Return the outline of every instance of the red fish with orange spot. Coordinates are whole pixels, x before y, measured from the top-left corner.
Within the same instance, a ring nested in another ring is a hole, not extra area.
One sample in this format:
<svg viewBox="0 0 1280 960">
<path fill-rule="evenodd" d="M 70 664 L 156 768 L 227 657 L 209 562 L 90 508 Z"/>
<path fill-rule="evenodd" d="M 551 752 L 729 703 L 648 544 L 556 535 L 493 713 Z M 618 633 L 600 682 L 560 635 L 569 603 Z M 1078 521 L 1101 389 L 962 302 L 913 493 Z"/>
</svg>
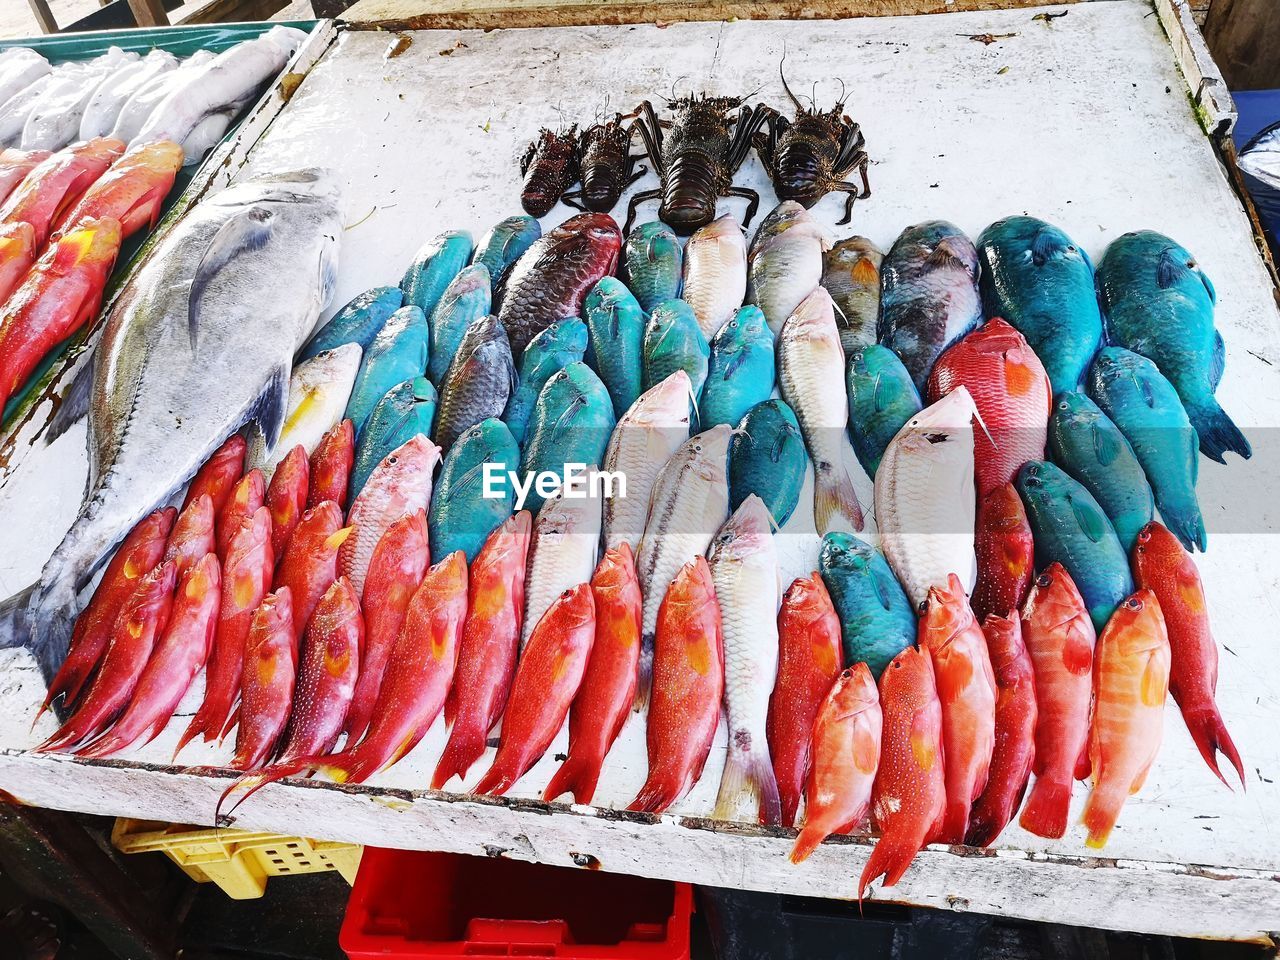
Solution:
<svg viewBox="0 0 1280 960">
<path fill-rule="evenodd" d="M 225 567 L 228 559 L 228 550 L 232 540 L 240 530 L 245 520 L 252 518 L 265 502 L 265 480 L 261 470 L 255 468 L 241 478 L 235 485 L 221 512 L 216 525 L 216 544 L 218 554 Z"/>
<path fill-rule="evenodd" d="M 132 147 L 113 163 L 109 169 L 90 186 L 78 203 L 58 220 L 55 231 L 63 231 L 86 218 L 100 219 L 106 217 L 119 221 L 126 239 L 144 228 L 153 228 L 159 217 L 161 208 L 183 163 L 184 157 L 182 148 L 172 141 L 160 140 Z"/>
<path fill-rule="evenodd" d="M 1216 761 L 1220 750 L 1235 768 L 1243 788 L 1245 784 L 1243 764 L 1214 700 L 1218 673 L 1218 648 L 1211 631 L 1202 582 L 1193 559 L 1177 539 L 1159 522 L 1151 522 L 1140 531 L 1135 546 L 1132 563 L 1136 585 L 1154 592 L 1164 617 L 1171 648 L 1169 690 L 1178 704 L 1185 723 L 1205 762 L 1219 779 L 1227 783 Z"/>
<path fill-rule="evenodd" d="M 543 755 L 563 725 L 571 704 L 581 686 L 593 645 L 596 624 L 593 594 L 589 584 L 584 583 L 563 592 L 542 616 L 521 653 L 504 718 L 499 745 L 491 767 L 474 787 L 474 793 L 498 796 L 506 793 Z"/>
<path fill-rule="evenodd" d="M 702 556 L 685 564 L 670 583 L 660 605 L 655 633 L 652 694 L 647 721 L 648 777 L 629 810 L 661 813 L 685 796 L 702 773 L 719 722 L 724 686 L 724 655 L 721 616 L 709 567 Z"/>
<path fill-rule="evenodd" d="M 929 405 L 963 384 L 971 394 L 985 428 L 975 433 L 975 483 L 980 500 L 994 489 L 1012 481 L 1025 461 L 1044 459 L 1052 392 L 1044 367 L 1021 333 L 1001 318 L 993 318 L 947 349 L 937 360 L 928 379 Z"/>
<path fill-rule="evenodd" d="M 182 506 L 184 510 L 201 495 L 208 494 L 211 498 L 215 516 L 215 543 L 224 542 L 221 533 L 221 518 L 227 503 L 243 473 L 247 443 L 241 435 L 233 434 L 213 454 L 198 471 L 188 487 Z"/>
<path fill-rule="evenodd" d="M 264 501 L 271 513 L 273 522 L 272 543 L 273 551 L 278 558 L 283 556 L 290 539 L 306 507 L 309 483 L 309 460 L 305 448 L 299 444 L 292 449 L 277 466 L 266 489 Z"/>
<path fill-rule="evenodd" d="M 793 864 L 805 860 L 821 842 L 834 833 L 846 834 L 865 823 L 870 809 L 873 785 L 880 759 L 883 718 L 877 687 L 867 664 L 861 662 L 841 673 L 821 704 L 811 735 L 812 766 L 808 775 L 805 820 L 790 856 Z"/>
<path fill-rule="evenodd" d="M 590 581 L 595 611 L 595 636 L 582 685 L 570 709 L 568 755 L 544 792 L 544 799 L 549 801 L 570 792 L 577 803 L 588 804 L 594 795 L 604 760 L 630 714 L 637 687 L 643 601 L 631 547 L 626 541 L 605 553 Z"/>
<path fill-rule="evenodd" d="M 142 673 L 132 698 L 124 714 L 106 734 L 79 751 L 78 756 L 104 757 L 124 749 L 143 737 L 142 746 L 150 742 L 165 728 L 197 674 L 205 666 L 212 643 L 220 601 L 221 574 L 216 555 L 209 551 L 179 581 L 169 621 Z"/>
<path fill-rule="evenodd" d="M 971 813 L 966 844 L 987 847 L 997 838 L 1016 813 L 1023 799 L 1033 763 L 1035 744 L 1034 736 L 1037 711 L 1032 661 L 1023 641 L 1020 615 L 1015 611 L 1007 618 L 989 615 L 982 624 L 994 670 L 998 694 L 995 711 L 995 740 L 987 786 L 976 802 Z"/>
<path fill-rule="evenodd" d="M 341 508 L 345 509 L 347 501 L 349 482 L 355 451 L 355 435 L 352 420 L 346 419 L 337 424 L 325 433 L 311 454 L 310 463 L 310 483 L 307 502 L 309 508 L 327 500 L 332 500 Z"/>
<path fill-rule="evenodd" d="M 1023 638 L 1032 661 L 1037 705 L 1033 770 L 1035 778 L 1019 821 L 1023 828 L 1039 836 L 1057 839 L 1065 834 L 1074 779 L 1083 779 L 1088 773 L 1087 745 L 1092 694 L 1096 635 L 1087 607 L 1069 575 L 1059 563 L 1053 563 L 1036 579 L 1022 611 Z"/>
<path fill-rule="evenodd" d="M 63 341 L 75 334 L 97 316 L 107 280 L 115 264 L 121 241 L 120 225 L 116 220 L 85 220 L 51 245 L 0 309 L 0 409 L 21 390 L 42 361 Z"/>
<path fill-rule="evenodd" d="M 484 753 L 488 734 L 505 709 L 516 665 L 523 617 L 525 580 L 532 519 L 529 511 L 521 511 L 506 520 L 490 534 L 470 568 L 469 606 L 460 644 L 456 678 L 444 706 L 446 720 L 451 726 L 450 735 L 431 780 L 432 789 L 441 789 L 454 775 L 465 777 L 472 764 Z M 370 583 L 374 583 L 372 565 Z"/>
<path fill-rule="evenodd" d="M 1155 594 L 1149 589 L 1140 589 L 1121 604 L 1108 622 L 1098 642 L 1094 678 L 1095 707 L 1088 745 L 1094 785 L 1085 805 L 1082 820 L 1088 831 L 1087 845 L 1095 849 L 1104 846 L 1128 796 L 1141 790 L 1161 744 L 1164 722 L 1164 708 L 1170 679 L 1171 651 L 1165 621 Z"/>
<path fill-rule="evenodd" d="M 30 224 L 35 232 L 36 248 L 42 248 L 48 239 L 52 227 L 84 194 L 124 152 L 125 144 L 118 140 L 100 137 L 76 143 L 47 157 L 34 166 L 23 180 L 13 189 L 0 208 L 0 223 L 24 222 Z"/>
<path fill-rule="evenodd" d="M 881 834 L 860 877 L 857 893 L 860 902 L 869 883 L 883 874 L 886 887 L 897 884 L 921 848 L 942 829 L 948 799 L 945 788 L 942 707 L 935 682 L 932 660 L 928 652 L 911 646 L 900 653 L 885 670 L 880 679 L 880 698 L 883 720 L 880 761 L 872 791 L 872 817 Z"/>
<path fill-rule="evenodd" d="M 342 512 L 333 501 L 325 501 L 303 514 L 275 571 L 274 588 L 289 587 L 292 596 L 295 633 L 302 636 L 318 603 L 337 578 L 337 554 L 342 543 L 350 533 L 351 528 L 342 526 Z"/>
<path fill-rule="evenodd" d="M 4 202 L 35 167 L 52 155 L 50 151 L 44 150 L 23 151 L 16 148 L 6 148 L 0 151 L 0 203 Z"/>
<path fill-rule="evenodd" d="M 1023 503 L 1012 483 L 999 485 L 979 501 L 975 527 L 975 551 L 977 559 L 977 577 L 971 600 L 975 616 L 981 623 L 990 615 L 1003 617 L 1021 609 L 1034 575 L 1034 546 L 1032 533 Z"/>
<path fill-rule="evenodd" d="M 199 734 L 207 742 L 225 734 L 233 708 L 240 695 L 246 640 L 256 610 L 271 588 L 274 565 L 270 542 L 271 522 L 269 511 L 260 506 L 252 517 L 245 519 L 230 541 L 222 568 L 221 598 L 213 646 L 206 670 L 204 699 L 175 748 L 175 754 Z"/>
<path fill-rule="evenodd" d="M 960 579 L 952 573 L 947 588 L 935 586 L 930 589 L 926 609 L 919 623 L 918 642 L 931 656 L 942 713 L 947 811 L 937 842 L 956 844 L 964 842 L 972 804 L 986 788 L 995 739 L 996 683 L 985 636 L 975 620 Z"/>
<path fill-rule="evenodd" d="M 170 507 L 155 511 L 137 524 L 124 539 L 109 563 L 88 605 L 76 621 L 65 660 L 50 685 L 37 719 L 59 694 L 64 694 L 64 707 L 70 707 L 76 700 L 106 651 L 121 609 L 133 594 L 140 581 L 160 563 L 177 511 Z"/>
<path fill-rule="evenodd" d="M 366 642 L 356 688 L 346 722 L 348 742 L 354 743 L 362 736 L 370 724 L 389 659 L 398 641 L 409 605 L 421 583 L 430 563 L 429 537 L 424 510 L 420 509 L 391 524 L 375 549 L 371 560 L 362 600 L 366 624 Z"/>
<path fill-rule="evenodd" d="M 165 548 L 163 560 L 175 562 L 177 578 L 180 584 L 188 571 L 207 554 L 215 550 L 215 515 L 212 498 L 207 494 L 202 494 L 186 506 L 178 516 Z"/>
<path fill-rule="evenodd" d="M 0 224 L 0 308 L 4 305 L 11 293 L 18 288 L 36 259 L 37 253 L 34 230 L 29 224 L 18 222 L 7 224 Z"/>
<path fill-rule="evenodd" d="M 274 593 L 266 595 L 255 611 L 245 641 L 235 754 L 229 765 L 232 769 L 243 770 L 257 769 L 273 757 L 288 720 L 297 674 L 298 642 L 293 626 L 292 601 L 288 587 L 283 587 Z"/>
<path fill-rule="evenodd" d="M 163 634 L 170 617 L 175 579 L 173 563 L 163 563 L 140 579 L 116 620 L 100 667 L 82 702 L 57 732 L 36 749 L 46 751 L 70 748 L 100 734 L 106 727 L 128 704 L 159 636 Z"/>
<path fill-rule="evenodd" d="M 779 640 L 778 676 L 771 696 L 767 726 L 767 739 L 778 785 L 783 826 L 794 824 L 801 794 L 810 769 L 812 733 L 817 716 L 841 671 L 842 659 L 840 622 L 828 592 L 819 574 L 815 572 L 809 578 L 797 578 L 784 593 L 778 618 Z"/>
</svg>

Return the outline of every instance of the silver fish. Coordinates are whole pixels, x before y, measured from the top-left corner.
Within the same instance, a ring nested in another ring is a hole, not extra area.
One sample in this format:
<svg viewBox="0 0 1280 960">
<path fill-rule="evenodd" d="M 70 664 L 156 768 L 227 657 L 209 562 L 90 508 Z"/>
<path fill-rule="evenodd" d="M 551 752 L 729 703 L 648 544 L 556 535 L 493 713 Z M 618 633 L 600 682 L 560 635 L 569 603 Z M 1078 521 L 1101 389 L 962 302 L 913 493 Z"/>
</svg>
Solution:
<svg viewBox="0 0 1280 960">
<path fill-rule="evenodd" d="M 617 423 L 606 450 L 603 467 L 605 472 L 620 472 L 626 479 L 626 495 L 609 497 L 605 500 L 603 526 L 605 550 L 612 549 L 625 541 L 636 552 L 645 527 L 653 488 L 660 471 L 689 436 L 691 380 L 683 369 L 674 372 L 638 398 Z"/>
<path fill-rule="evenodd" d="M 748 282 L 747 301 L 760 307 L 772 332 L 777 335 L 786 320 L 822 280 L 824 252 L 830 249 L 831 241 L 826 229 L 808 210 L 795 201 L 783 201 L 764 219 L 752 241 L 748 254 Z"/>
<path fill-rule="evenodd" d="M 854 530 L 862 530 L 863 514 L 847 467 L 853 452 L 847 436 L 848 406 L 844 388 L 844 357 L 830 296 L 824 288 L 818 286 L 784 324 L 777 346 L 780 394 L 796 413 L 814 469 L 814 517 L 820 535 L 830 531 L 839 516 Z"/>
<path fill-rule="evenodd" d="M 445 453 L 466 430 L 488 418 L 501 417 L 510 396 L 518 385 L 518 375 L 512 358 L 509 339 L 500 320 L 491 315 L 476 320 L 468 327 L 440 385 L 440 396 L 435 429 L 436 439 Z"/>
<path fill-rule="evenodd" d="M 253 420 L 274 449 L 286 415 L 292 357 L 310 333 L 333 292 L 342 222 L 337 186 L 325 171 L 307 170 L 262 177 L 230 187 L 197 205 L 150 249 L 121 290 L 105 319 L 86 391 L 73 388 L 51 433 L 87 409 L 90 470 L 88 493 L 75 521 L 44 567 L 38 583 L 0 605 L 0 646 L 29 642 L 47 675 L 62 661 L 79 604 L 76 596 L 112 549 L 139 520 L 171 497 L 229 435 Z M 262 296 L 267 283 L 273 295 Z"/>
<path fill-rule="evenodd" d="M 770 699 L 777 677 L 779 642 L 777 619 L 780 602 L 778 559 L 768 509 L 756 494 L 747 497 L 717 534 L 710 548 L 708 560 L 722 616 L 725 672 L 724 696 L 728 720 L 728 749 L 714 815 L 718 819 L 742 819 L 769 824 L 782 822 L 779 795 L 766 733 Z"/>
<path fill-rule="evenodd" d="M 110 134 L 114 138 L 130 143 L 138 136 L 140 130 L 159 105 L 177 85 L 183 83 L 194 73 L 200 70 L 216 56 L 212 51 L 200 50 L 178 64 L 175 69 L 152 78 L 131 95 L 121 109 Z"/>
<path fill-rule="evenodd" d="M 682 299 L 692 308 L 705 338 L 710 341 L 744 301 L 747 283 L 747 247 L 742 228 L 733 216 L 726 214 L 696 231 L 687 243 L 684 254 L 684 273 Z"/>
<path fill-rule="evenodd" d="M 46 58 L 30 47 L 12 47 L 0 53 L 0 105 L 4 103 L 51 72 L 52 68 Z"/>
<path fill-rule="evenodd" d="M 538 513 L 533 528 L 525 587 L 524 617 L 522 623 L 521 648 L 527 643 L 536 625 L 552 604 L 563 592 L 590 580 L 596 565 L 600 537 L 601 501 L 594 497 L 564 497 L 563 493 L 559 493 L 545 501 Z"/>
<path fill-rule="evenodd" d="M 866 237 L 853 236 L 838 243 L 825 254 L 822 284 L 831 295 L 837 310 L 837 323 L 846 357 L 850 357 L 858 349 L 876 343 L 878 322 L 880 315 L 880 270 L 884 255 L 882 251 Z"/>
<path fill-rule="evenodd" d="M 83 68 L 81 64 L 73 61 L 61 65 L 51 73 L 47 73 L 0 104 L 0 148 L 13 147 L 19 143 L 27 120 L 48 87 L 62 76 L 81 72 Z"/>
<path fill-rule="evenodd" d="M 123 67 L 105 78 L 94 91 L 87 104 L 80 122 L 79 139 L 86 140 L 110 134 L 123 108 L 130 98 L 153 79 L 175 69 L 178 65 L 177 58 L 165 50 L 154 49 L 144 57 Z"/>
<path fill-rule="evenodd" d="M 638 580 L 643 594 L 640 675 L 635 707 L 638 712 L 649 703 L 653 664 L 654 640 L 659 609 L 668 585 L 685 563 L 705 553 L 713 537 L 729 514 L 727 458 L 732 429 L 722 424 L 686 440 L 661 470 L 654 485 L 648 517 L 636 560 Z"/>
<path fill-rule="evenodd" d="M 65 81 L 49 85 L 29 116 L 24 127 L 20 145 L 25 150 L 43 149 L 59 150 L 77 139 L 84 111 L 98 86 L 104 79 L 109 79 L 122 69 L 129 68 L 140 59 L 138 54 L 112 46 L 108 52 L 86 63 L 83 74 L 69 75 Z"/>
</svg>

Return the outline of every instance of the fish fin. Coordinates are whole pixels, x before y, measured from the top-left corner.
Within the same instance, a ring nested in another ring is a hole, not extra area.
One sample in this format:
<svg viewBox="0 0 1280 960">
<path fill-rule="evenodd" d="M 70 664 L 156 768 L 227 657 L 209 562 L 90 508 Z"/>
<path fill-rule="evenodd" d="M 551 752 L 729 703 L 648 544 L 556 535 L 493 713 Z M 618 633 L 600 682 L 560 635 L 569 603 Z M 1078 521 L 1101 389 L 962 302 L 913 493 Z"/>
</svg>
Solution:
<svg viewBox="0 0 1280 960">
<path fill-rule="evenodd" d="M 1207 534 L 1202 515 L 1197 504 L 1193 500 L 1182 509 L 1177 509 L 1166 504 L 1160 505 L 1160 514 L 1167 527 L 1190 552 L 1199 549 L 1203 553 L 1207 548 Z"/>
<path fill-rule="evenodd" d="M 671 780 L 660 773 L 651 771 L 650 775 L 633 801 L 626 809 L 636 812 L 662 813 L 680 798 L 682 784 Z"/>
<path fill-rule="evenodd" d="M 809 857 L 831 833 L 826 824 L 820 824 L 806 815 L 804 823 L 798 834 L 789 858 L 793 864 L 799 864 Z"/>
<path fill-rule="evenodd" d="M 1199 751 L 1208 766 L 1221 781 L 1230 788 L 1230 785 L 1220 770 L 1217 760 L 1217 753 L 1221 752 L 1225 755 L 1237 772 L 1242 788 L 1246 787 L 1244 768 L 1238 752 L 1217 708 L 1213 706 L 1199 710 L 1183 712 L 1184 720 Z"/>
<path fill-rule="evenodd" d="M 1044 838 L 1059 839 L 1065 835 L 1072 789 L 1072 780 L 1060 781 L 1038 776 L 1032 786 L 1019 820 L 1021 826 L 1031 833 Z"/>
<path fill-rule="evenodd" d="M 894 886 L 901 878 L 914 859 L 923 844 L 915 842 L 912 838 L 899 836 L 895 834 L 887 834 L 880 837 L 872 851 L 859 879 L 858 890 L 858 901 L 862 900 L 867 886 L 874 880 L 883 875 L 885 887 Z"/>
<path fill-rule="evenodd" d="M 517 783 L 527 770 L 521 770 L 519 764 L 513 765 L 508 757 L 504 757 L 501 745 L 492 765 L 470 791 L 479 795 L 502 796 Z"/>
<path fill-rule="evenodd" d="M 861 531 L 864 523 L 862 510 L 847 469 L 830 464 L 815 462 L 814 514 L 818 529 L 824 534 L 832 529 L 832 522 L 837 515 L 843 517 L 855 531 Z"/>
<path fill-rule="evenodd" d="M 0 602 L 0 649 L 29 646 L 28 620 L 26 612 L 38 585 L 33 584 L 22 591 Z"/>
<path fill-rule="evenodd" d="M 1115 432 L 1103 429 L 1095 423 L 1091 429 L 1095 457 L 1101 466 L 1109 466 L 1119 457 L 1121 449 L 1120 441 Z"/>
<path fill-rule="evenodd" d="M 33 586 L 6 601 L 0 612 L 0 646 L 26 646 L 31 650 L 47 683 L 51 682 L 67 655 L 75 622 L 80 611 L 75 586 L 67 580 L 58 580 L 43 588 Z M 40 624 L 40 631 L 31 630 L 31 624 Z"/>
<path fill-rule="evenodd" d="M 1038 267 L 1044 265 L 1054 253 L 1058 252 L 1061 248 L 1060 240 L 1053 230 L 1042 228 L 1036 232 L 1031 243 L 1031 252 L 1034 265 Z"/>
<path fill-rule="evenodd" d="M 46 446 L 50 445 L 62 436 L 76 423 L 83 419 L 88 413 L 95 363 L 91 356 L 77 373 L 62 398 L 59 406 L 50 419 L 45 433 L 44 440 Z"/>
<path fill-rule="evenodd" d="M 441 790 L 454 775 L 464 779 L 471 766 L 483 755 L 486 746 L 486 734 L 474 720 L 458 720 L 452 727 L 448 741 L 433 774 L 430 785 L 433 790 Z"/>
<path fill-rule="evenodd" d="M 257 424 L 268 456 L 273 452 L 281 434 L 288 405 L 290 370 L 286 364 L 275 369 L 264 388 L 253 417 Z"/>
<path fill-rule="evenodd" d="M 1209 377 L 1211 385 L 1215 390 L 1220 383 L 1225 370 L 1225 343 L 1220 332 L 1215 330 L 1215 340 L 1210 362 Z"/>
<path fill-rule="evenodd" d="M 733 375 L 746 361 L 748 352 L 745 345 L 733 354 L 731 359 L 723 374 L 722 380 L 728 381 Z"/>
<path fill-rule="evenodd" d="M 751 733 L 741 729 L 730 732 L 731 744 L 723 771 L 713 817 L 722 820 L 735 820 L 739 809 L 753 807 L 757 809 L 759 822 L 766 825 L 779 825 L 781 821 L 781 810 L 776 777 L 766 747 L 753 748 Z"/>
<path fill-rule="evenodd" d="M 1107 522 L 1105 517 L 1089 503 L 1078 501 L 1075 497 L 1068 496 L 1068 501 L 1082 533 L 1095 543 L 1101 542 L 1106 534 Z"/>
<path fill-rule="evenodd" d="M 855 264 L 850 272 L 851 279 L 856 283 L 862 286 L 879 285 L 879 273 L 876 267 L 868 257 L 862 257 Z"/>
<path fill-rule="evenodd" d="M 1176 283 L 1182 272 L 1187 269 L 1185 262 L 1175 256 L 1173 250 L 1166 249 L 1161 252 L 1156 269 L 1158 286 L 1162 289 L 1166 289 Z"/>
<path fill-rule="evenodd" d="M 274 212 L 262 207 L 250 206 L 227 220 L 218 230 L 210 242 L 194 272 L 188 299 L 188 330 L 192 352 L 197 349 L 200 317 L 199 303 L 208 285 L 216 274 L 242 252 L 252 252 L 262 248 L 271 234 Z"/>
<path fill-rule="evenodd" d="M 638 666 L 638 678 L 635 697 L 633 703 L 633 711 L 637 713 L 644 712 L 649 707 L 652 683 L 654 648 L 654 637 L 651 633 L 642 637 L 642 643 Z"/>
<path fill-rule="evenodd" d="M 1224 454 L 1232 451 L 1247 460 L 1253 455 L 1251 445 L 1238 427 L 1211 396 L 1202 403 L 1187 409 L 1188 415 L 1196 429 L 1201 453 L 1220 463 L 1225 463 Z"/>
<path fill-rule="evenodd" d="M 1209 297 L 1212 304 L 1216 306 L 1217 297 L 1215 288 L 1209 277 L 1202 271 L 1197 268 L 1196 272 Z"/>
<path fill-rule="evenodd" d="M 1095 786 L 1087 799 L 1082 816 L 1082 822 L 1088 831 L 1086 846 L 1095 849 L 1102 848 L 1106 843 L 1118 819 L 1127 795 L 1126 790 L 1106 789 L 1100 784 Z"/>
<path fill-rule="evenodd" d="M 950 240 L 945 238 L 938 242 L 925 260 L 931 265 L 940 268 L 952 266 L 969 270 L 968 266 L 961 257 L 957 255 Z"/>
<path fill-rule="evenodd" d="M 1092 771 L 1092 759 L 1090 751 L 1090 746 L 1087 741 L 1082 748 L 1079 756 L 1076 761 L 1073 772 L 1074 779 L 1081 782 L 1085 782 L 1090 778 Z"/>
<path fill-rule="evenodd" d="M 571 752 L 551 779 L 543 795 L 544 801 L 551 802 L 566 793 L 571 793 L 576 803 L 589 804 L 595 791 L 601 771 L 602 758 Z"/>
</svg>

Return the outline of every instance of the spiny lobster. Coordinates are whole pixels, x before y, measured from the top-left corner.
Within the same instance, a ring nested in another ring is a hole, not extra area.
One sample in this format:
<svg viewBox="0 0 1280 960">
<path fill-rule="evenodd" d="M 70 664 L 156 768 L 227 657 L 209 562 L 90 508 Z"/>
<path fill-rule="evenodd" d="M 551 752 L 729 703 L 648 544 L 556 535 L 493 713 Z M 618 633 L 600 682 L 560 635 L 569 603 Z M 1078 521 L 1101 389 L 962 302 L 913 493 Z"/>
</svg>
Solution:
<svg viewBox="0 0 1280 960">
<path fill-rule="evenodd" d="M 563 203 L 581 210 L 608 213 L 616 205 L 623 191 L 647 172 L 649 168 L 642 166 L 636 169 L 636 162 L 645 155 L 631 155 L 632 129 L 623 126 L 624 121 L 635 116 L 618 113 L 612 120 L 595 124 L 584 131 L 579 144 L 578 162 L 581 178 L 581 187 L 562 196 Z"/>
</svg>

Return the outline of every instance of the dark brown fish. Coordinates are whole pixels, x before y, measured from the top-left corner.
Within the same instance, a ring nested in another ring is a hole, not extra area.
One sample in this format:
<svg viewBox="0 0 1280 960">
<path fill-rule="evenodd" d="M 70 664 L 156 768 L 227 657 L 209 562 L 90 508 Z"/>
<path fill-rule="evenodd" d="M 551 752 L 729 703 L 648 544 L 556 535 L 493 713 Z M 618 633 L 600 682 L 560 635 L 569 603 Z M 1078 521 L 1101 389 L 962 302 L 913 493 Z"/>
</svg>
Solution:
<svg viewBox="0 0 1280 960">
<path fill-rule="evenodd" d="M 498 318 L 489 315 L 476 321 L 467 328 L 458 351 L 449 366 L 442 383 L 435 432 L 435 440 L 445 454 L 463 432 L 485 419 L 500 417 L 518 382 L 518 377 L 506 331 Z"/>
</svg>

